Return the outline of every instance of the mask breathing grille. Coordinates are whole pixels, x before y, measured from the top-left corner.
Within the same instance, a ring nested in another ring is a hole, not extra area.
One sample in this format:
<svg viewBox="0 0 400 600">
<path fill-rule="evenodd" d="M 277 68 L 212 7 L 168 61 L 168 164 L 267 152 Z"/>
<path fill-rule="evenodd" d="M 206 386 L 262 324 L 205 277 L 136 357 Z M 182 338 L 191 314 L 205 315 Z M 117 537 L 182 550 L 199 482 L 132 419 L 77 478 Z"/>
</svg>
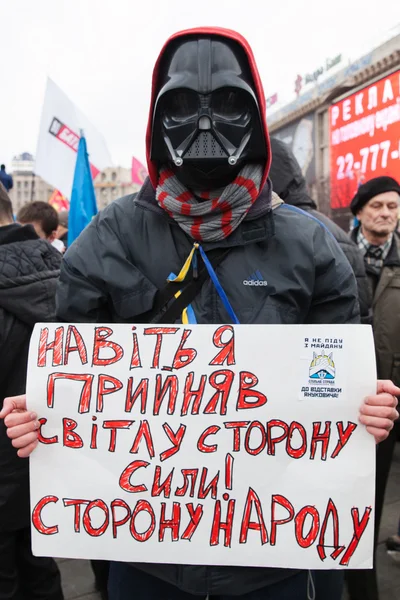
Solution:
<svg viewBox="0 0 400 600">
<path fill-rule="evenodd" d="M 194 142 L 190 147 L 188 152 L 185 154 L 185 158 L 209 158 L 211 157 L 222 158 L 227 156 L 223 149 L 220 145 L 215 139 L 209 132 L 201 132 Z"/>
</svg>

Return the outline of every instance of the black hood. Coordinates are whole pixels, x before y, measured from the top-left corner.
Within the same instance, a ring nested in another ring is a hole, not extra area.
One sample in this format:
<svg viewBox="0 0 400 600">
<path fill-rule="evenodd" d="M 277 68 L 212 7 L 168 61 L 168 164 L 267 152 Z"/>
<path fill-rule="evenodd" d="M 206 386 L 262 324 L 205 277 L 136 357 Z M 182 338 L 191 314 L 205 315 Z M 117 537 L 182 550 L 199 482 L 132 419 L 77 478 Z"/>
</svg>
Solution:
<svg viewBox="0 0 400 600">
<path fill-rule="evenodd" d="M 308 195 L 306 182 L 299 165 L 292 151 L 288 145 L 274 137 L 271 137 L 271 141 L 272 161 L 269 176 L 273 185 L 273 189 L 285 203 L 306 209 L 317 209 L 315 202 Z"/>
</svg>

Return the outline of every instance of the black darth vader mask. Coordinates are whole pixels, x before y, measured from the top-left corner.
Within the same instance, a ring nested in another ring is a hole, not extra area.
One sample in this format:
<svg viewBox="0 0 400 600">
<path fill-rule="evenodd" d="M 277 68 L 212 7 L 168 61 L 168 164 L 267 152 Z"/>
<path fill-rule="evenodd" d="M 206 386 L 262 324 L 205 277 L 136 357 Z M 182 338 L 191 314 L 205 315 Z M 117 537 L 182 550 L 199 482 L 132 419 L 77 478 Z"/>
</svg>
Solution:
<svg viewBox="0 0 400 600">
<path fill-rule="evenodd" d="M 224 186 L 233 180 L 245 162 L 265 160 L 267 153 L 257 98 L 246 54 L 237 42 L 218 36 L 199 35 L 179 39 L 168 48 L 160 64 L 158 83 L 158 94 L 154 105 L 151 150 L 151 159 L 162 165 L 168 164 L 172 166 L 180 180 L 190 188 L 211 189 Z"/>
</svg>

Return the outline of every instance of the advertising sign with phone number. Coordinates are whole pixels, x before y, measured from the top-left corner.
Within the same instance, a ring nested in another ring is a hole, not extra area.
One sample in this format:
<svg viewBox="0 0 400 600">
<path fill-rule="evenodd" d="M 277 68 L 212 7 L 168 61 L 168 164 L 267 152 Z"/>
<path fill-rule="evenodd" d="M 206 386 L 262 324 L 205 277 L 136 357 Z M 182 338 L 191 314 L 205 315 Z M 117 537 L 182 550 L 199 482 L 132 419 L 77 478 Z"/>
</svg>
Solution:
<svg viewBox="0 0 400 600">
<path fill-rule="evenodd" d="M 352 198 L 361 184 L 375 177 L 387 175 L 400 179 L 400 70 L 392 74 L 332 105 L 330 109 L 330 142 L 331 208 L 336 209 L 348 207 Z"/>
</svg>

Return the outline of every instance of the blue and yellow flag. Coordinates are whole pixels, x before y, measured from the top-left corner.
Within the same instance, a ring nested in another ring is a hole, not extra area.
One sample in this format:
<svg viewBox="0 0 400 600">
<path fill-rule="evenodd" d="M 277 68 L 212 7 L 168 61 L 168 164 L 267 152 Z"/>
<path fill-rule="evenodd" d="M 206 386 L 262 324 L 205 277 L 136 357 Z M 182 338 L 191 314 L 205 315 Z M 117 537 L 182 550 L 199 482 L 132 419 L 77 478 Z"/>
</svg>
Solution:
<svg viewBox="0 0 400 600">
<path fill-rule="evenodd" d="M 97 207 L 95 194 L 91 172 L 85 137 L 81 134 L 78 149 L 73 184 L 70 203 L 68 229 L 68 247 L 75 240 L 98 212 Z"/>
</svg>

